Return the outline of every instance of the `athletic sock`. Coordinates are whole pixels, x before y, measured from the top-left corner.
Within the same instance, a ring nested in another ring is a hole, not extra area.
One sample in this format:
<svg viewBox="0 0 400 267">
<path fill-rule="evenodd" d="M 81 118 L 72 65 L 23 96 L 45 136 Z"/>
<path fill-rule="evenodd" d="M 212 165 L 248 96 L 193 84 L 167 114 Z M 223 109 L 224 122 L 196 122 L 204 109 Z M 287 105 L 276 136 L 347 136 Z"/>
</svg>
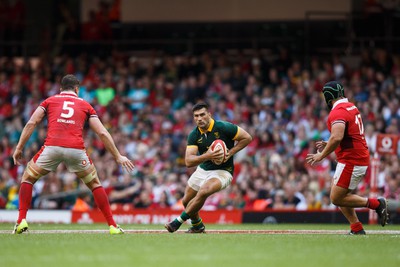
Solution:
<svg viewBox="0 0 400 267">
<path fill-rule="evenodd" d="M 363 230 L 363 226 L 361 222 L 357 222 L 355 223 L 354 223 L 350 225 L 351 229 L 353 232 L 357 232 Z"/>
<path fill-rule="evenodd" d="M 115 227 L 117 226 L 113 218 L 108 198 L 106 193 L 103 187 L 101 186 L 94 188 L 92 191 L 96 205 L 101 211 L 107 222 L 110 227 L 111 225 Z"/>
<path fill-rule="evenodd" d="M 199 217 L 200 218 L 191 220 L 192 227 L 193 226 L 198 225 L 201 221 L 202 223 L 202 219 Z"/>
<path fill-rule="evenodd" d="M 180 216 L 175 219 L 174 221 L 175 221 L 180 224 L 184 223 L 184 222 L 190 218 L 190 216 L 184 211 L 183 211 Z"/>
<path fill-rule="evenodd" d="M 198 229 L 204 226 L 201 218 L 196 219 L 198 220 L 192 220 L 192 227 L 196 228 L 197 229 Z"/>
<path fill-rule="evenodd" d="M 380 204 L 381 203 L 377 200 L 379 199 L 373 198 L 368 198 L 367 201 L 367 206 L 369 209 L 373 209 L 374 210 L 378 208 Z"/>
<path fill-rule="evenodd" d="M 31 205 L 33 184 L 32 184 L 28 182 L 22 182 L 20 186 L 19 195 L 19 214 L 17 222 L 18 224 L 24 219 L 26 219 L 27 212 Z"/>
</svg>

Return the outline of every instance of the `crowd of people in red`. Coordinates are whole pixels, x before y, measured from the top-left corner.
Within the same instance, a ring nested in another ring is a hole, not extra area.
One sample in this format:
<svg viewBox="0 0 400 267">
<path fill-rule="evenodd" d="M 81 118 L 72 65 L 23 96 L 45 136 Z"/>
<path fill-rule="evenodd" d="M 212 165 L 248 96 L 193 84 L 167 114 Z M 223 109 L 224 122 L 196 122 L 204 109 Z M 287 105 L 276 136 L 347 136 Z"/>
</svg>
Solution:
<svg viewBox="0 0 400 267">
<path fill-rule="evenodd" d="M 132 174 L 121 171 L 91 130 L 86 132 L 85 143 L 112 204 L 132 208 L 182 208 L 181 200 L 187 179 L 194 170 L 186 168 L 184 161 L 187 135 L 193 127 L 191 108 L 196 101 L 202 99 L 209 102 L 213 118 L 230 121 L 247 130 L 253 137 L 252 143 L 235 156 L 235 171 L 232 186 L 210 197 L 205 204 L 204 209 L 296 209 L 300 210 L 335 209 L 329 199 L 329 191 L 335 160 L 333 155 L 314 167 L 305 163 L 306 154 L 314 152 L 316 140 L 328 140 L 329 134 L 325 124 L 328 112 L 321 94 L 322 85 L 328 80 L 340 80 L 346 88 L 346 96 L 359 107 L 364 119 L 365 133 L 371 156 L 376 152 L 375 142 L 377 133 L 390 133 L 398 135 L 400 128 L 400 57 L 389 55 L 384 49 L 376 49 L 362 53 L 357 64 L 347 65 L 336 56 L 331 59 L 312 58 L 309 63 L 292 58 L 286 49 L 277 52 L 269 50 L 251 51 L 208 51 L 198 55 L 170 55 L 159 52 L 135 57 L 115 50 L 106 59 L 83 53 L 78 57 L 61 56 L 53 59 L 43 58 L 19 61 L 14 58 L 0 58 L 0 208 L 16 209 L 18 205 L 18 187 L 23 168 L 13 165 L 11 156 L 24 124 L 43 99 L 58 92 L 61 77 L 68 73 L 76 75 L 82 82 L 79 95 L 93 105 L 104 125 L 108 128 L 121 152 L 133 159 L 136 169 Z M 75 192 L 86 187 L 61 165 L 56 171 L 42 178 L 34 185 L 34 205 L 40 208 L 73 209 L 78 195 L 74 194 L 59 198 L 36 201 L 38 197 L 65 192 Z M 379 195 L 399 200 L 400 192 L 399 154 L 391 156 L 381 156 L 378 178 Z M 29 160 L 46 139 L 44 123 L 34 133 L 26 146 L 24 158 Z M 370 170 L 357 189 L 358 195 L 369 196 Z M 80 193 L 78 197 L 80 205 L 83 201 L 93 207 L 90 194 Z"/>
</svg>

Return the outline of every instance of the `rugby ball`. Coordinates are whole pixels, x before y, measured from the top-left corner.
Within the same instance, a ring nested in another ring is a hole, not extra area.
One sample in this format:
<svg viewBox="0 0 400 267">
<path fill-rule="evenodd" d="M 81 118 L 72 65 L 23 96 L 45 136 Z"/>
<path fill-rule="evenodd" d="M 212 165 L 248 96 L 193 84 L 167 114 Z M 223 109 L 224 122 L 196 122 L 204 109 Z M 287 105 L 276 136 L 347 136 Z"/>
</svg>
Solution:
<svg viewBox="0 0 400 267">
<path fill-rule="evenodd" d="M 213 151 L 217 150 L 222 149 L 223 153 L 222 157 L 221 158 L 212 160 L 213 163 L 217 165 L 219 165 L 223 163 L 226 157 L 227 153 L 227 148 L 225 142 L 220 139 L 216 139 L 211 145 L 211 151 Z"/>
</svg>

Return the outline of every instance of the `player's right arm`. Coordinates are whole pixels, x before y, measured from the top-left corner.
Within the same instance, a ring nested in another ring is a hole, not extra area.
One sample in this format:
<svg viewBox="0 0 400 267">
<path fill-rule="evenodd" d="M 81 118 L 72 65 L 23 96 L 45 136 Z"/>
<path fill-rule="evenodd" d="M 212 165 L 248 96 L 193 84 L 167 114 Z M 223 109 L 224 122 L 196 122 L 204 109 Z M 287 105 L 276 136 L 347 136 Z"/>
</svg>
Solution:
<svg viewBox="0 0 400 267">
<path fill-rule="evenodd" d="M 188 145 L 186 148 L 185 159 L 185 163 L 187 167 L 193 167 L 198 165 L 204 162 L 205 161 L 213 159 L 220 159 L 223 154 L 223 153 L 222 149 L 211 151 L 213 150 L 209 149 L 204 153 L 200 155 L 198 155 L 198 147 L 194 145 Z"/>
<path fill-rule="evenodd" d="M 22 157 L 22 152 L 24 147 L 26 143 L 29 139 L 37 125 L 39 123 L 42 121 L 45 115 L 45 111 L 42 107 L 38 107 L 34 112 L 24 127 L 22 132 L 18 143 L 13 154 L 13 158 L 14 164 L 19 165 L 21 165 L 19 161 Z"/>
<path fill-rule="evenodd" d="M 333 125 L 332 125 L 330 138 L 329 139 L 326 145 L 321 152 L 321 155 L 322 159 L 326 157 L 330 154 L 335 151 L 335 150 L 340 144 L 344 136 L 346 126 L 344 122 L 338 122 Z"/>
<path fill-rule="evenodd" d="M 92 130 L 97 134 L 103 143 L 106 149 L 111 153 L 118 164 L 119 164 L 129 172 L 133 170 L 134 168 L 134 164 L 126 157 L 121 155 L 116 146 L 110 134 L 101 122 L 98 117 L 91 117 L 89 120 L 89 125 Z"/>
</svg>

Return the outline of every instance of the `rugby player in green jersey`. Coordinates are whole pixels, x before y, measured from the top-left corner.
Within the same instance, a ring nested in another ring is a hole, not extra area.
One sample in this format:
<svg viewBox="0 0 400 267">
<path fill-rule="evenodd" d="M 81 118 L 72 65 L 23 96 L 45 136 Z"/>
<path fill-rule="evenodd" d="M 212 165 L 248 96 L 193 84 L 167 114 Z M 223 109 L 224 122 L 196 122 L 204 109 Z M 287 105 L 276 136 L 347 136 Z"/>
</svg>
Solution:
<svg viewBox="0 0 400 267">
<path fill-rule="evenodd" d="M 187 141 L 187 145 L 185 159 L 186 167 L 192 167 L 197 166 L 196 170 L 189 178 L 182 201 L 185 209 L 180 216 L 165 225 L 165 228 L 171 233 L 177 231 L 182 224 L 184 222 L 190 218 L 192 225 L 187 231 L 187 233 L 201 233 L 205 232 L 205 227 L 199 215 L 200 210 L 209 196 L 228 187 L 232 181 L 234 168 L 233 155 L 248 145 L 252 140 L 250 134 L 240 127 L 229 122 L 214 120 L 209 111 L 209 107 L 205 102 L 200 102 L 193 106 L 192 110 L 194 120 L 197 125 L 189 135 Z M 214 164 L 211 160 L 221 158 L 223 151 L 218 149 L 213 151 L 209 148 L 216 139 L 224 141 L 228 149 L 226 157 L 223 163 L 219 165 Z"/>
</svg>

